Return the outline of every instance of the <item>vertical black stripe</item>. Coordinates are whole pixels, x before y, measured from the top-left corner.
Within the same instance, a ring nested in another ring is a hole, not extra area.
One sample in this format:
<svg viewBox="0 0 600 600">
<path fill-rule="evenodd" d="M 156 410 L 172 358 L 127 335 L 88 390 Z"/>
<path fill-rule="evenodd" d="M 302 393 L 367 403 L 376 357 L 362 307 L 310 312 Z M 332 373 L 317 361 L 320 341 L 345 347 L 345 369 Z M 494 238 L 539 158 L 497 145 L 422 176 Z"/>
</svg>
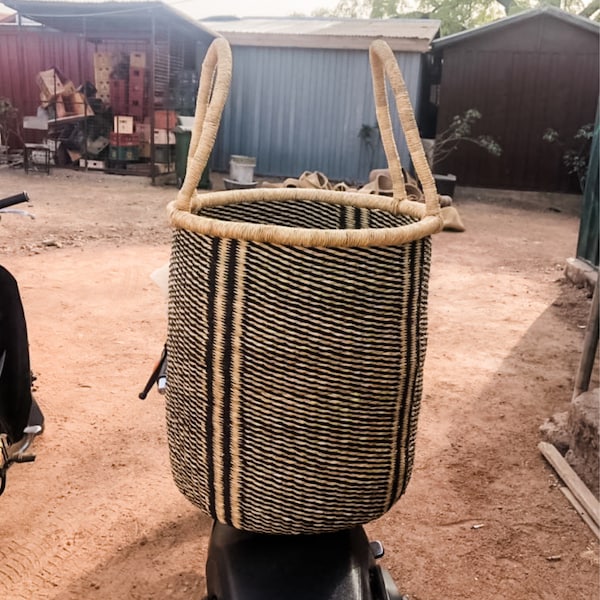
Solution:
<svg viewBox="0 0 600 600">
<path fill-rule="evenodd" d="M 207 392 L 206 405 L 206 429 L 207 459 L 209 510 L 212 517 L 216 516 L 215 508 L 214 483 L 214 457 L 213 453 L 214 445 L 213 417 L 214 399 L 213 389 L 214 383 L 214 370 L 213 366 L 215 338 L 215 306 L 217 286 L 217 269 L 219 258 L 219 251 L 220 239 L 215 237 L 211 241 L 211 258 L 209 262 L 208 284 L 207 315 L 206 370 L 206 388 Z"/>
<path fill-rule="evenodd" d="M 428 278 L 429 274 L 425 267 L 429 265 L 428 245 L 429 237 L 417 241 L 419 252 L 419 269 L 413 269 L 414 276 L 418 276 L 418 309 L 415 313 L 417 317 L 416 322 L 416 357 L 417 371 L 414 378 L 413 391 L 413 398 L 410 407 L 411 407 L 409 437 L 406 447 L 406 465 L 414 450 L 414 442 L 416 435 L 417 422 L 416 420 L 420 406 L 422 391 L 422 372 L 426 339 L 426 310 Z M 412 469 L 405 474 L 403 484 L 399 495 L 405 494 Z"/>
<path fill-rule="evenodd" d="M 413 316 L 415 312 L 412 305 L 413 299 L 415 282 L 414 272 L 415 274 L 416 246 L 417 242 L 412 242 L 404 246 L 409 249 L 408 271 L 410 275 L 409 281 L 404 284 L 409 286 L 408 291 L 408 301 L 406 309 L 408 314 L 399 316 L 400 327 L 406 327 L 406 343 L 403 349 L 405 353 L 400 356 L 400 368 L 404 378 L 404 384 L 400 400 L 400 412 L 398 421 L 399 429 L 395 434 L 399 443 L 395 457 L 394 472 L 394 476 L 388 511 L 396 500 L 398 496 L 398 488 L 400 481 L 400 474 L 402 433 L 402 426 L 406 412 L 407 405 L 410 404 L 409 393 L 411 387 L 412 379 L 409 374 L 412 357 L 411 353 L 412 339 L 411 333 Z"/>
<path fill-rule="evenodd" d="M 357 207 L 354 207 L 354 229 L 360 230 L 362 228 L 361 225 L 361 209 Z"/>
<path fill-rule="evenodd" d="M 402 486 L 400 490 L 397 494 L 397 497 L 405 493 L 408 482 L 410 470 L 411 436 L 411 424 L 412 414 L 415 408 L 417 381 L 420 369 L 419 332 L 420 319 L 422 311 L 421 302 L 422 280 L 422 265 L 423 257 L 422 253 L 423 247 L 423 240 L 419 239 L 411 243 L 412 248 L 410 273 L 411 275 L 411 306 L 415 306 L 411 312 L 413 319 L 409 319 L 410 330 L 412 333 L 414 324 L 415 339 L 409 338 L 409 342 L 407 346 L 412 349 L 414 343 L 414 356 L 411 355 L 409 364 L 413 366 L 415 373 L 411 376 L 409 381 L 410 397 L 404 404 L 404 414 L 409 410 L 409 420 L 405 445 L 404 463 L 406 469 L 402 479 Z"/>
<path fill-rule="evenodd" d="M 238 256 L 237 252 L 239 244 L 237 240 L 231 240 L 226 261 L 227 276 L 226 291 L 225 321 L 224 325 L 222 374 L 223 378 L 223 438 L 222 442 L 223 450 L 223 488 L 225 519 L 227 523 L 231 524 L 231 467 L 232 463 L 231 456 L 231 413 L 233 342 L 234 304 L 236 293 L 236 280 Z"/>
<path fill-rule="evenodd" d="M 339 216 L 338 227 L 340 230 L 344 230 L 347 228 L 346 219 L 347 207 L 343 205 L 342 205 L 338 207 L 339 212 Z"/>
</svg>

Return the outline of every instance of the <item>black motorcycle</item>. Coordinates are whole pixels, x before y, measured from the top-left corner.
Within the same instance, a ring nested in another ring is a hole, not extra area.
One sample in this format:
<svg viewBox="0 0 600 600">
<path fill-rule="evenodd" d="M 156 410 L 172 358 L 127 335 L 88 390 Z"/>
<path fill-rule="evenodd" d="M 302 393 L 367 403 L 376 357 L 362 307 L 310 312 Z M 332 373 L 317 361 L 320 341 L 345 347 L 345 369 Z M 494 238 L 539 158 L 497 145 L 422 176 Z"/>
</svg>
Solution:
<svg viewBox="0 0 600 600">
<path fill-rule="evenodd" d="M 362 526 L 329 533 L 302 535 L 281 535 L 246 532 L 214 520 L 208 547 L 206 567 L 206 600 L 408 600 L 400 594 L 388 570 L 377 561 L 384 556 L 383 544 L 378 541 L 369 541 Z M 165 346 L 155 367 L 139 398 L 144 400 L 156 383 L 159 393 L 164 394 L 167 386 L 167 350 Z"/>
<path fill-rule="evenodd" d="M 36 436 L 43 432 L 44 425 L 44 416 L 32 394 L 33 377 L 30 368 L 29 352 L 26 321 L 17 282 L 9 271 L 0 265 L 0 496 L 6 488 L 7 469 L 14 464 L 34 461 L 35 456 L 27 452 Z M 29 201 L 28 195 L 24 192 L 0 199 L 0 215 L 10 213 L 34 217 L 30 213 L 10 207 Z"/>
</svg>

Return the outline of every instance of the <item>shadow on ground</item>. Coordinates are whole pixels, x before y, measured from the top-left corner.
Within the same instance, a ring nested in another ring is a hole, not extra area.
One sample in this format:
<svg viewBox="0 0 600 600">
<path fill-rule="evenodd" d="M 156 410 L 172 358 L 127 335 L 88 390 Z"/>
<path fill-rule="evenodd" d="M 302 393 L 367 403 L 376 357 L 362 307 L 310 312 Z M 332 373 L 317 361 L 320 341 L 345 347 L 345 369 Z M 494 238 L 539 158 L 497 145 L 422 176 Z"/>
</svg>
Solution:
<svg viewBox="0 0 600 600">
<path fill-rule="evenodd" d="M 145 536 L 140 537 L 128 546 L 121 549 L 108 561 L 97 566 L 93 571 L 85 573 L 70 585 L 67 590 L 53 597 L 53 600 L 71 600 L 75 598 L 96 598 L 104 600 L 161 600 L 167 598 L 175 600 L 200 600 L 205 593 L 204 564 L 206 548 L 211 526 L 211 520 L 199 512 L 167 523 Z M 149 565 L 154 566 L 153 575 L 142 580 L 136 572 L 140 565 L 144 565 L 144 574 L 150 573 Z M 171 568 L 175 563 L 178 568 Z"/>
</svg>

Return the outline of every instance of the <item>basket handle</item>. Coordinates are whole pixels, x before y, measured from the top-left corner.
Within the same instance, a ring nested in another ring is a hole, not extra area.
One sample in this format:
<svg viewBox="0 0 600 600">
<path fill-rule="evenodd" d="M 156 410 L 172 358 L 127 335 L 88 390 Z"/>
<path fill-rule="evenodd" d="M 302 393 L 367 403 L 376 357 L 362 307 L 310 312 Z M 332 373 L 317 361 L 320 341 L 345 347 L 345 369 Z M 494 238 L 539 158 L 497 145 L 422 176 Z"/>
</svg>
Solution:
<svg viewBox="0 0 600 600">
<path fill-rule="evenodd" d="M 377 119 L 392 181 L 394 199 L 407 200 L 404 177 L 394 136 L 386 87 L 386 75 L 389 80 L 392 91 L 394 95 L 400 121 L 417 176 L 422 185 L 425 201 L 426 215 L 439 215 L 440 210 L 438 193 L 421 141 L 413 110 L 403 77 L 394 54 L 388 44 L 382 40 L 376 40 L 370 45 L 369 54 L 372 76 Z"/>
<path fill-rule="evenodd" d="M 209 47 L 203 62 L 196 104 L 194 123 L 191 135 L 187 161 L 186 174 L 182 186 L 177 195 L 177 208 L 188 211 L 190 210 L 192 196 L 195 192 L 214 145 L 224 107 L 229 93 L 232 71 L 232 58 L 230 46 L 225 38 L 219 37 L 214 40 Z"/>
</svg>

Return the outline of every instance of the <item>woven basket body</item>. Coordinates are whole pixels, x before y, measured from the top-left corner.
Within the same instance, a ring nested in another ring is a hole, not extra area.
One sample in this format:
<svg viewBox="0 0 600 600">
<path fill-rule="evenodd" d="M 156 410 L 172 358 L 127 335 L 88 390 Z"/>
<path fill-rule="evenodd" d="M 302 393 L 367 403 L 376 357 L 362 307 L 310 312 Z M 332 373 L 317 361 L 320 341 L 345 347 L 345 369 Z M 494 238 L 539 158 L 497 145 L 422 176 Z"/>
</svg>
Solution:
<svg viewBox="0 0 600 600">
<path fill-rule="evenodd" d="M 169 279 L 167 422 L 172 471 L 178 488 L 193 503 L 216 520 L 249 531 L 286 534 L 333 531 L 369 522 L 385 513 L 403 493 L 411 475 L 426 342 L 426 309 L 432 234 L 442 225 L 435 211 L 405 200 L 336 192 L 297 190 L 243 190 L 196 195 L 194 176 L 170 209 L 174 231 Z M 195 165 L 197 177 L 203 168 L 203 158 Z"/>
<path fill-rule="evenodd" d="M 369 521 L 385 513 L 403 492 L 411 472 L 425 348 L 427 287 L 430 252 L 429 237 L 396 247 L 369 248 L 302 248 L 217 238 L 181 230 L 175 235 L 171 260 L 170 289 L 171 302 L 169 319 L 168 426 L 174 476 L 179 489 L 196 505 L 220 521 L 246 530 L 283 533 L 334 530 Z M 354 221 L 380 227 L 406 220 L 379 212 L 324 205 L 300 206 L 301 219 L 315 222 Z M 292 206 L 231 206 L 221 212 L 247 220 L 259 209 L 262 217 L 284 218 Z"/>
</svg>

